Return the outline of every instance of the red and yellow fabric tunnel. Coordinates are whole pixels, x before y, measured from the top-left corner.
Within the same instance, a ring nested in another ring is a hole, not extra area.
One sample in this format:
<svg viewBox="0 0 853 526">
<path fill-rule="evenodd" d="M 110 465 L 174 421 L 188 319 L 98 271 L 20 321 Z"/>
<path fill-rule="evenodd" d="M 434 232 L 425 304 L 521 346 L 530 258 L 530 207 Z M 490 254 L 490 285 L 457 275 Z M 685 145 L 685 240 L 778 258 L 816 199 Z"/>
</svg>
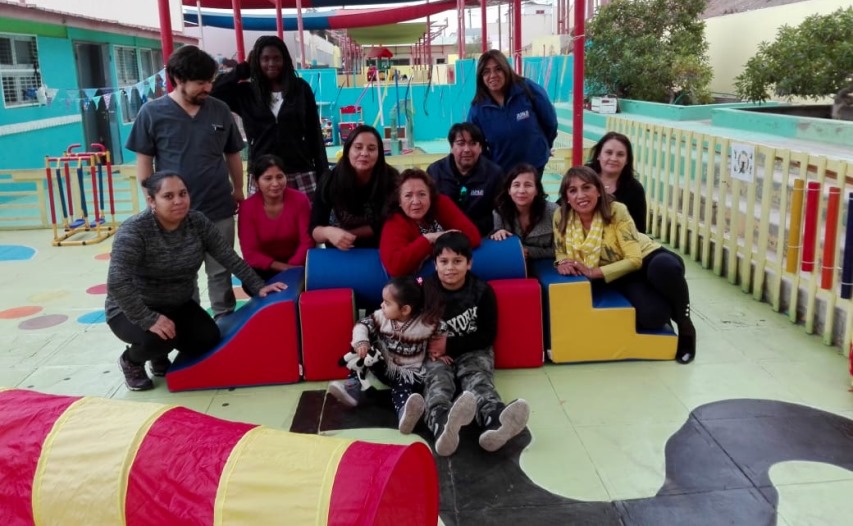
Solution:
<svg viewBox="0 0 853 526">
<path fill-rule="evenodd" d="M 180 407 L 86 397 L 53 396 L 25 390 L 0 389 L 0 511 L 3 525 L 256 525 L 279 524 L 310 525 L 420 524 L 435 526 L 438 518 L 438 486 L 436 468 L 431 452 L 424 444 L 397 446 L 290 433 L 261 426 L 224 421 Z"/>
</svg>

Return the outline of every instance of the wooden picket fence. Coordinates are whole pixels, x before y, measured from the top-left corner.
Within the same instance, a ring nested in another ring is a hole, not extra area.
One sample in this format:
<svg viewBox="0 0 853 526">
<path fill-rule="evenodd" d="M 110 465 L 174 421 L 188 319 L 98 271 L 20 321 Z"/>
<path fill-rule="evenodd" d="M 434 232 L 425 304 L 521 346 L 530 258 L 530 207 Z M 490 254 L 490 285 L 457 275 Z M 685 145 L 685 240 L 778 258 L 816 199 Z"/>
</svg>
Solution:
<svg viewBox="0 0 853 526">
<path fill-rule="evenodd" d="M 775 311 L 787 313 L 792 322 L 803 322 L 806 332 L 821 334 L 826 345 L 837 344 L 848 354 L 853 332 L 853 307 L 850 291 L 853 272 L 853 254 L 844 253 L 850 212 L 847 195 L 853 182 L 853 162 L 754 143 L 754 176 L 751 181 L 732 177 L 730 169 L 732 143 L 750 144 L 724 137 L 615 117 L 611 117 L 606 128 L 628 135 L 634 148 L 635 165 L 649 201 L 650 234 L 750 294 L 757 300 L 769 302 Z M 847 269 L 842 279 L 845 258 Z"/>
</svg>

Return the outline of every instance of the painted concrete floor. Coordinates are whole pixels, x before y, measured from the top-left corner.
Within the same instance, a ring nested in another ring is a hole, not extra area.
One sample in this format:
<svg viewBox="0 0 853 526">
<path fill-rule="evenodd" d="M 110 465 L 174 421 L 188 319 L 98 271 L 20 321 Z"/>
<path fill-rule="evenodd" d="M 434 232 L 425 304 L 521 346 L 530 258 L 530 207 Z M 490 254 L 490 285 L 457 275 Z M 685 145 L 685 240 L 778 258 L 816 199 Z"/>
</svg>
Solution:
<svg viewBox="0 0 853 526">
<path fill-rule="evenodd" d="M 639 362 L 549 366 L 532 370 L 497 371 L 497 388 L 505 399 L 526 398 L 532 409 L 528 430 L 493 456 L 476 450 L 476 434 L 466 433 L 458 455 L 438 462 L 443 481 L 442 520 L 444 524 L 620 524 L 747 524 L 824 525 L 849 524 L 853 509 L 853 401 L 845 358 L 784 318 L 696 264 L 687 264 L 699 343 L 697 361 L 685 367 L 672 362 Z M 220 418 L 296 430 L 307 428 L 326 434 L 397 444 L 424 438 L 400 435 L 375 418 L 375 411 L 346 415 L 350 420 L 336 430 L 324 424 L 310 411 L 312 401 L 323 400 L 324 382 L 271 387 L 170 394 L 160 378 L 154 391 L 134 393 L 125 389 L 115 360 L 123 347 L 103 322 L 104 286 L 111 240 L 91 246 L 53 248 L 47 230 L 0 233 L 0 386 L 24 388 L 55 394 L 82 395 L 177 404 Z M 14 244 L 35 248 L 32 260 L 15 260 Z M 330 403 L 319 418 L 344 410 Z M 784 404 L 743 401 L 739 399 L 770 400 Z"/>
</svg>

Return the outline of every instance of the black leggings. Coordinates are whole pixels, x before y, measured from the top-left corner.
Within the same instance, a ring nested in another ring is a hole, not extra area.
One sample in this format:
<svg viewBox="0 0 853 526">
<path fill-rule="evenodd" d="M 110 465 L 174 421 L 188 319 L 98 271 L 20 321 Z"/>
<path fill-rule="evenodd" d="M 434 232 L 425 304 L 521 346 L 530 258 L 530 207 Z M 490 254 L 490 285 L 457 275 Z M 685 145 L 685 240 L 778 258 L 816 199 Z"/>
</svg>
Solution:
<svg viewBox="0 0 853 526">
<path fill-rule="evenodd" d="M 157 310 L 162 314 L 172 320 L 175 325 L 176 338 L 165 340 L 151 331 L 145 330 L 129 321 L 123 312 L 108 321 L 109 327 L 119 339 L 129 344 L 128 357 L 132 363 L 142 364 L 146 361 L 166 356 L 174 349 L 192 356 L 202 355 L 218 344 L 221 338 L 218 326 L 199 304 L 191 300 L 177 307 Z"/>
<path fill-rule="evenodd" d="M 683 261 L 679 256 L 661 247 L 645 257 L 641 268 L 612 282 L 610 286 L 625 296 L 636 310 L 636 329 L 641 330 L 659 330 L 671 320 L 678 323 L 686 319 L 689 302 L 689 293 L 685 275 L 685 269 Z"/>
</svg>

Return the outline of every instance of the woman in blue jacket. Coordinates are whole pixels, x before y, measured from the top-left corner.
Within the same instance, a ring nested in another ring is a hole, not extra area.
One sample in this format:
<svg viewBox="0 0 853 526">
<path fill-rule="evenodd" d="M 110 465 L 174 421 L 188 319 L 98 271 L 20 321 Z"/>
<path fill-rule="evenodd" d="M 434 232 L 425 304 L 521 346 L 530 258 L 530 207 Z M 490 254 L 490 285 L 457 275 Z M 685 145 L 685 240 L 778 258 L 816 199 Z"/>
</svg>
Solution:
<svg viewBox="0 0 853 526">
<path fill-rule="evenodd" d="M 540 179 L 557 135 L 557 119 L 555 110 L 544 89 L 537 84 L 515 73 L 511 68 L 505 56 L 499 50 L 490 50 L 479 58 L 476 73 L 476 91 L 468 116 L 468 121 L 477 125 L 485 136 L 488 147 L 488 156 L 507 173 L 519 163 L 528 163 L 537 168 Z"/>
</svg>

